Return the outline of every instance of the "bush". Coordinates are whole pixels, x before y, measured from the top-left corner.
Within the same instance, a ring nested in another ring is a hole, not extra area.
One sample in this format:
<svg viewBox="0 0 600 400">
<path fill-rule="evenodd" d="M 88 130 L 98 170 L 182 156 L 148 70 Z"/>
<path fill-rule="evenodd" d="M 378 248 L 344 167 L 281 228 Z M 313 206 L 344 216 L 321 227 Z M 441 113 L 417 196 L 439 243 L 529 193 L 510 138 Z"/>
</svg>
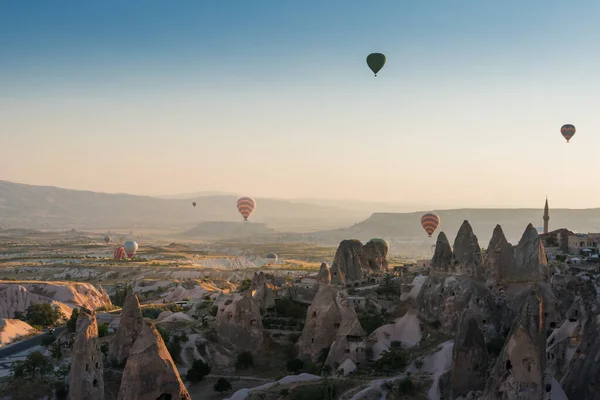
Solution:
<svg viewBox="0 0 600 400">
<path fill-rule="evenodd" d="M 374 363 L 375 370 L 383 372 L 390 372 L 401 371 L 405 369 L 408 364 L 408 355 L 405 349 L 402 348 L 400 342 L 392 342 L 389 351 L 385 351 L 381 353 L 381 358 Z"/>
<path fill-rule="evenodd" d="M 37 325 L 45 327 L 53 326 L 63 315 L 59 309 L 55 309 L 51 304 L 48 303 L 32 304 L 27 308 L 25 316 L 25 320 L 31 325 Z"/>
<path fill-rule="evenodd" d="M 101 337 L 108 335 L 108 325 L 104 323 L 100 323 L 102 324 L 98 324 L 98 336 Z"/>
<path fill-rule="evenodd" d="M 299 303 L 293 300 L 284 298 L 276 301 L 275 309 L 278 314 L 283 317 L 291 318 L 296 319 L 300 319 L 305 320 L 306 316 L 307 309 Z"/>
<path fill-rule="evenodd" d="M 287 370 L 293 373 L 297 373 L 303 369 L 304 365 L 303 361 L 297 358 L 292 359 L 287 362 Z"/>
<path fill-rule="evenodd" d="M 254 361 L 252 353 L 251 353 L 247 351 L 239 354 L 238 354 L 236 362 L 236 368 L 241 369 L 246 369 L 250 367 L 254 366 Z"/>
<path fill-rule="evenodd" d="M 368 335 L 369 335 L 378 328 L 385 324 L 383 317 L 379 314 L 369 314 L 361 317 L 359 319 L 361 325 Z"/>
<path fill-rule="evenodd" d="M 146 307 L 142 309 L 142 315 L 144 318 L 157 319 L 161 312 L 165 311 L 164 310 L 157 307 Z"/>
<path fill-rule="evenodd" d="M 225 378 L 220 377 L 214 387 L 213 386 L 214 391 L 221 393 L 228 391 L 232 389 L 232 386 L 230 382 Z"/>
<path fill-rule="evenodd" d="M 486 344 L 487 350 L 490 355 L 499 355 L 501 351 L 504 346 L 504 340 L 501 338 L 495 338 Z"/>
<path fill-rule="evenodd" d="M 205 376 L 211 373 L 211 366 L 205 363 L 201 360 L 194 360 L 192 367 L 188 371 L 186 377 L 189 381 L 194 383 L 203 380 Z"/>
<path fill-rule="evenodd" d="M 398 385 L 398 392 L 401 394 L 408 394 L 414 392 L 415 388 L 415 386 L 410 377 L 408 377 L 401 380 L 400 381 Z"/>
<path fill-rule="evenodd" d="M 420 371 L 423 366 L 424 362 L 422 358 L 421 360 L 420 358 L 414 361 L 414 366 Z"/>
</svg>

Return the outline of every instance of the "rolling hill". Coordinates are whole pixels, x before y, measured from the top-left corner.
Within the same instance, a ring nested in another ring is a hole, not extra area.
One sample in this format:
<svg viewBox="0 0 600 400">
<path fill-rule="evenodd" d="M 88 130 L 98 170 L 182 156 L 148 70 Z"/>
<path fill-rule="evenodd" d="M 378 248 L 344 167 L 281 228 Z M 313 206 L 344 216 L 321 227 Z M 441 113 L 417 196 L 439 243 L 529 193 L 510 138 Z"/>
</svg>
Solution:
<svg viewBox="0 0 600 400">
<path fill-rule="evenodd" d="M 110 194 L 42 186 L 27 185 L 0 180 L 0 226 L 7 228 L 44 229 L 112 229 L 163 228 L 187 230 L 202 222 L 213 221 L 238 222 L 241 218 L 236 209 L 236 197 L 229 195 L 216 195 L 199 197 L 195 199 L 197 206 L 193 208 L 190 199 L 165 199 L 125 194 Z M 368 217 L 368 213 L 290 201 L 256 198 L 258 205 L 251 217 L 252 222 L 264 223 L 271 229 L 298 232 L 304 232 L 343 227 Z"/>
</svg>

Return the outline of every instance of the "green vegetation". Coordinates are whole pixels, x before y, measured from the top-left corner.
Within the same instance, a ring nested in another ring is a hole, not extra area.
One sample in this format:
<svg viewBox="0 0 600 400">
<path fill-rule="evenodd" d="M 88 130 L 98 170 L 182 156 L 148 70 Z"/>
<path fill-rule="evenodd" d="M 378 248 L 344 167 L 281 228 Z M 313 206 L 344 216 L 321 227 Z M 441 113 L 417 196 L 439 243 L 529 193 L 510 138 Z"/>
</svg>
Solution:
<svg viewBox="0 0 600 400">
<path fill-rule="evenodd" d="M 291 399 L 294 400 L 333 400 L 338 398 L 341 393 L 337 385 L 327 379 L 326 379 L 321 383 L 313 385 L 307 385 L 299 387 L 292 392 Z"/>
<path fill-rule="evenodd" d="M 230 382 L 225 378 L 220 377 L 214 387 L 214 391 L 221 393 L 228 391 L 232 389 L 232 386 Z"/>
<path fill-rule="evenodd" d="M 304 362 L 297 358 L 296 358 L 289 360 L 287 363 L 287 370 L 295 374 L 303 370 L 304 366 Z"/>
<path fill-rule="evenodd" d="M 48 348 L 51 345 L 56 341 L 56 337 L 50 335 L 46 335 L 42 337 L 41 345 L 44 347 Z"/>
<path fill-rule="evenodd" d="M 211 366 L 205 363 L 201 360 L 195 360 L 193 363 L 192 368 L 189 369 L 186 376 L 187 380 L 193 383 L 199 382 L 203 380 L 205 376 L 211 373 Z"/>
<path fill-rule="evenodd" d="M 33 326 L 35 325 L 43 327 L 48 327 L 56 325 L 58 321 L 64 318 L 64 314 L 59 309 L 55 308 L 50 304 L 46 303 L 39 304 L 34 304 L 29 306 L 26 311 L 25 316 L 25 321 Z"/>
<path fill-rule="evenodd" d="M 369 335 L 378 328 L 385 324 L 384 318 L 378 313 L 372 313 L 368 312 L 370 313 L 365 313 L 358 317 L 361 325 L 368 335 Z"/>
<path fill-rule="evenodd" d="M 246 351 L 239 354 L 238 354 L 236 362 L 236 368 L 239 369 L 247 369 L 254 366 L 254 358 L 251 352 Z"/>
<path fill-rule="evenodd" d="M 120 285 L 116 287 L 114 295 L 110 297 L 111 299 L 112 304 L 119 307 L 123 307 L 124 302 L 128 292 L 132 290 L 132 286 L 128 284 L 126 285 Z"/>
<path fill-rule="evenodd" d="M 31 353 L 30 353 L 24 361 L 16 361 L 12 363 L 11 370 L 14 378 L 26 378 L 31 380 L 35 379 L 38 374 L 40 378 L 52 371 L 53 367 L 50 359 L 42 354 L 41 352 L 36 351 Z"/>
<path fill-rule="evenodd" d="M 168 303 L 168 304 L 149 307 L 142 307 L 142 313 L 143 317 L 153 319 L 157 319 L 160 314 L 165 311 L 170 311 L 174 313 L 183 311 L 183 308 L 174 303 Z"/>
<path fill-rule="evenodd" d="M 282 317 L 298 319 L 305 320 L 306 318 L 307 308 L 301 304 L 295 301 L 290 299 L 285 298 L 283 299 L 276 300 L 275 307 L 277 313 Z"/>
<path fill-rule="evenodd" d="M 373 367 L 376 371 L 386 373 L 393 373 L 404 370 L 409 365 L 409 355 L 406 349 L 403 348 L 401 342 L 393 341 L 390 346 L 390 349 L 381 353 L 381 358 L 374 363 Z"/>
<path fill-rule="evenodd" d="M 98 336 L 101 337 L 108 335 L 108 325 L 104 323 L 100 323 L 99 325 L 98 323 Z"/>
</svg>

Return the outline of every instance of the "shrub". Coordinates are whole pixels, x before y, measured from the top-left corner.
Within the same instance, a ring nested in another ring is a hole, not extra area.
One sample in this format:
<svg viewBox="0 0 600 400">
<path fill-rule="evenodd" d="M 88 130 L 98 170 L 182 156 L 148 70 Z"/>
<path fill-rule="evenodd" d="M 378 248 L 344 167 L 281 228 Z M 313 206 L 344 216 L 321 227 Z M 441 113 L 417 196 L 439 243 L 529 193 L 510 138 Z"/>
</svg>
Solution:
<svg viewBox="0 0 600 400">
<path fill-rule="evenodd" d="M 102 324 L 98 324 L 98 336 L 101 337 L 108 335 L 108 325 L 104 323 L 100 323 Z"/>
<path fill-rule="evenodd" d="M 401 394 L 408 394 L 414 392 L 415 388 L 415 386 L 410 377 L 408 377 L 401 380 L 400 381 L 398 385 L 398 392 Z"/>
<path fill-rule="evenodd" d="M 239 354 L 238 354 L 236 362 L 236 368 L 241 369 L 246 369 L 250 367 L 254 366 L 254 361 L 252 353 L 251 353 L 247 351 Z"/>
<path fill-rule="evenodd" d="M 304 365 L 303 361 L 297 358 L 296 358 L 289 360 L 287 363 L 287 370 L 293 373 L 297 373 L 303 369 Z"/>
<path fill-rule="evenodd" d="M 186 377 L 189 381 L 194 383 L 203 380 L 205 376 L 211 373 L 211 366 L 205 363 L 201 360 L 194 360 L 192 367 L 188 371 Z"/>
<path fill-rule="evenodd" d="M 56 341 L 56 337 L 50 335 L 46 335 L 42 337 L 41 344 L 44 347 L 48 347 Z"/>
<path fill-rule="evenodd" d="M 25 316 L 25 320 L 31 325 L 37 325 L 45 327 L 51 326 L 55 324 L 63 315 L 59 309 L 55 309 L 51 304 L 47 303 L 40 303 L 31 305 L 27 308 Z"/>
<path fill-rule="evenodd" d="M 220 377 L 214 387 L 213 386 L 214 391 L 221 393 L 228 391 L 232 389 L 232 386 L 230 382 L 225 378 Z"/>
<path fill-rule="evenodd" d="M 421 360 L 420 358 L 414 361 L 414 366 L 420 371 L 423 366 L 424 362 L 422 358 Z"/>
</svg>

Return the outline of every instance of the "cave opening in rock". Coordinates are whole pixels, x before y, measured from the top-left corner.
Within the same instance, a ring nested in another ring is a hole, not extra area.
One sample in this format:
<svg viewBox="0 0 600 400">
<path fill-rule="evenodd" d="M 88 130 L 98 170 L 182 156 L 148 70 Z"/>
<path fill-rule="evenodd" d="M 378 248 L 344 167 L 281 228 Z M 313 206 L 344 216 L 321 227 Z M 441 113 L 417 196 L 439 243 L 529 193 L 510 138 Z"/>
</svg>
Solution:
<svg viewBox="0 0 600 400">
<path fill-rule="evenodd" d="M 512 363 L 511 363 L 510 359 L 508 359 L 505 364 L 506 369 L 507 371 L 511 371 L 512 367 Z"/>
</svg>

